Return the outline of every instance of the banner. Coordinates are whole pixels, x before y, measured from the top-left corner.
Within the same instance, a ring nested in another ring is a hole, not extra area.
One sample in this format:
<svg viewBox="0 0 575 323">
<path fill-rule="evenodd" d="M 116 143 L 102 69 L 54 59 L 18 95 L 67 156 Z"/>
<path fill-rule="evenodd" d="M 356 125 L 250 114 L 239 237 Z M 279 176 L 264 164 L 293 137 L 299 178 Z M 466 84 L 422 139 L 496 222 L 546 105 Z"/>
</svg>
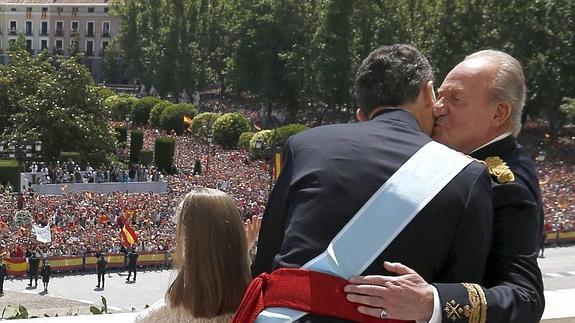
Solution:
<svg viewBox="0 0 575 323">
<path fill-rule="evenodd" d="M 50 228 L 49 224 L 44 227 L 39 226 L 33 223 L 32 227 L 34 232 L 36 236 L 37 241 L 45 243 L 51 242 L 52 241 Z"/>
</svg>

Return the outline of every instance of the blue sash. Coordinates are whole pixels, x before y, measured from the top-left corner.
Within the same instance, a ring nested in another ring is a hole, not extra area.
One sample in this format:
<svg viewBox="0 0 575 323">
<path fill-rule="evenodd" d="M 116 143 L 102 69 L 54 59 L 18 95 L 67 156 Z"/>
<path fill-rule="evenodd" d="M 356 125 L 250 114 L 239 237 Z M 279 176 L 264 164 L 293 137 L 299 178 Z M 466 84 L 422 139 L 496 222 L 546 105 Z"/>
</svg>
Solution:
<svg viewBox="0 0 575 323">
<path fill-rule="evenodd" d="M 411 221 L 456 175 L 473 160 L 469 157 L 438 143 L 431 141 L 423 147 L 416 153 L 392 175 L 364 205 L 330 243 L 325 251 L 305 264 L 300 268 L 326 273 L 347 279 L 360 274 L 376 259 L 395 238 Z M 307 313 L 291 309 L 274 307 L 265 309 L 257 318 L 256 323 L 281 322 L 292 322 L 306 315 Z"/>
</svg>

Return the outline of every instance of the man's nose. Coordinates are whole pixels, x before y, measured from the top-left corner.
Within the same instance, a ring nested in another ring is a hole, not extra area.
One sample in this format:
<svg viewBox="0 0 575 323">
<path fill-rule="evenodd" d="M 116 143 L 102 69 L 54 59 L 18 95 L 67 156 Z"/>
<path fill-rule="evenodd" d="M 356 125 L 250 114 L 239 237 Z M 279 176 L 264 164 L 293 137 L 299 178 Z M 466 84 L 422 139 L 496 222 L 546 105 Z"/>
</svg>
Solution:
<svg viewBox="0 0 575 323">
<path fill-rule="evenodd" d="M 446 114 L 447 113 L 447 109 L 444 103 L 443 98 L 442 98 L 438 100 L 437 100 L 434 105 L 433 108 L 433 117 L 436 118 Z"/>
</svg>

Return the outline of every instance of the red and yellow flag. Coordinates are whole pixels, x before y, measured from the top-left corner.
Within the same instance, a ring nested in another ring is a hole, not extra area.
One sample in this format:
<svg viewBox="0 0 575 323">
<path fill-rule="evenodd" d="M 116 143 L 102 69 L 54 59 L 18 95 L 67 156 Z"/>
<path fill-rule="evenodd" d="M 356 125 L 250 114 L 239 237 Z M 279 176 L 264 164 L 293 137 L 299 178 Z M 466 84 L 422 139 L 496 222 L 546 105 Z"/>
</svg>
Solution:
<svg viewBox="0 0 575 323">
<path fill-rule="evenodd" d="M 137 236 L 134 230 L 130 227 L 128 223 L 124 223 L 124 224 L 120 233 L 120 235 L 126 246 L 132 245 L 133 244 L 137 242 Z"/>
<path fill-rule="evenodd" d="M 189 128 L 192 123 L 192 118 L 186 114 L 184 114 L 183 119 L 183 123 L 186 129 Z"/>
<path fill-rule="evenodd" d="M 281 153 L 276 153 L 274 157 L 274 180 L 277 180 L 280 174 L 282 167 L 282 157 Z"/>
</svg>

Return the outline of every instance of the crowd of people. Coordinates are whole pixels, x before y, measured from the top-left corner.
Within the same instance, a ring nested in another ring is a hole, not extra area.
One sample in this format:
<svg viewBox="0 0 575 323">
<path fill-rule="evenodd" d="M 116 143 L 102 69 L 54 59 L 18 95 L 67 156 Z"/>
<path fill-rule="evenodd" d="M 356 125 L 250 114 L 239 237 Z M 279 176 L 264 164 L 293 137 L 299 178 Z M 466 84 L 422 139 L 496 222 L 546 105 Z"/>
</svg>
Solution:
<svg viewBox="0 0 575 323">
<path fill-rule="evenodd" d="M 130 222 L 139 235 L 138 251 L 161 251 L 173 249 L 175 225 L 172 220 L 174 209 L 180 199 L 195 186 L 216 188 L 227 193 L 235 199 L 245 219 L 262 215 L 272 186 L 270 167 L 265 161 L 253 160 L 246 151 L 238 150 L 226 150 L 215 144 L 209 144 L 205 140 L 185 135 L 176 138 L 175 164 L 179 172 L 164 178 L 168 183 L 168 194 L 118 192 L 111 194 L 89 193 L 68 193 L 58 196 L 43 196 L 32 193 L 24 196 L 24 204 L 17 195 L 9 193 L 7 184 L 0 188 L 0 228 L 7 228 L 12 226 L 12 230 L 0 230 L 0 247 L 12 256 L 22 256 L 27 249 L 40 250 L 47 256 L 78 255 L 96 251 L 117 252 L 123 247 L 118 233 L 124 220 Z M 554 160 L 539 160 L 538 165 L 546 219 L 545 230 L 550 232 L 575 230 L 575 196 L 572 191 L 575 186 L 575 165 Z M 161 174 L 152 167 L 147 168 L 140 165 L 127 169 L 116 166 L 95 169 L 88 165 L 83 172 L 71 161 L 34 169 L 47 183 L 68 183 L 81 172 L 81 182 L 130 181 L 158 180 Z M 51 226 L 52 242 L 44 244 L 37 241 L 29 226 L 14 227 L 14 214 L 20 207 L 30 212 L 35 222 Z M 259 112 L 247 105 L 243 99 L 234 104 L 227 100 L 212 99 L 205 103 L 208 109 L 220 112 L 226 112 L 236 109 L 244 110 L 253 122 L 257 122 Z M 144 148 L 153 149 L 156 138 L 167 134 L 156 129 L 146 128 L 144 132 Z M 202 166 L 201 176 L 194 172 L 194 165 L 198 159 Z"/>
</svg>

